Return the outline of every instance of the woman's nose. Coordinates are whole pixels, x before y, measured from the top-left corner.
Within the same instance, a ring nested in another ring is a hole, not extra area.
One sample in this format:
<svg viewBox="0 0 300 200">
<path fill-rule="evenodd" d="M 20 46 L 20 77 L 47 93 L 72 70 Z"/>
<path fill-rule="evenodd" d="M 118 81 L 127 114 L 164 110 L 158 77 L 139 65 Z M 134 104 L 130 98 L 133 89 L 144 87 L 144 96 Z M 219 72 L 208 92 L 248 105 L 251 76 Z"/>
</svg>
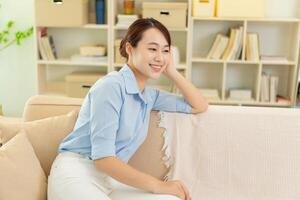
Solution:
<svg viewBox="0 0 300 200">
<path fill-rule="evenodd" d="M 155 58 L 155 60 L 160 62 L 163 61 L 163 56 L 161 52 L 159 51 L 157 51 Z"/>
</svg>

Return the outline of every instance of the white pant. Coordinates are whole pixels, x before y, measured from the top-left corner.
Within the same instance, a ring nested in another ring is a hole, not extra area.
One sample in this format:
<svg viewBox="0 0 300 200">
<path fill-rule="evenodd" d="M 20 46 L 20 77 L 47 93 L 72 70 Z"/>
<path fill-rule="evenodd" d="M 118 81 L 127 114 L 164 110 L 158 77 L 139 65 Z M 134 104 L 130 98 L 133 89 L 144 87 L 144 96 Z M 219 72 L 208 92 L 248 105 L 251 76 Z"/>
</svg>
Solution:
<svg viewBox="0 0 300 200">
<path fill-rule="evenodd" d="M 159 195 L 145 192 L 121 183 L 96 169 L 93 161 L 86 157 L 72 152 L 65 152 L 59 154 L 53 163 L 48 180 L 48 200 L 80 200 L 84 199 L 91 200 L 162 200 L 180 200 L 176 197 L 171 195 Z"/>
</svg>

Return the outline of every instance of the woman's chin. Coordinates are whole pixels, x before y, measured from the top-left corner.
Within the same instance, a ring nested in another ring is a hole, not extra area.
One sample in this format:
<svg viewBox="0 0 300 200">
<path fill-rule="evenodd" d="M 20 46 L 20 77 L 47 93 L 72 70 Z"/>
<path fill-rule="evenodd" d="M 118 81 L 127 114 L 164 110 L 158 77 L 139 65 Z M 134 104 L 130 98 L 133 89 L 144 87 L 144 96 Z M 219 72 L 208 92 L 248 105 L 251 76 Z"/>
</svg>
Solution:
<svg viewBox="0 0 300 200">
<path fill-rule="evenodd" d="M 157 73 L 151 73 L 150 75 L 150 79 L 152 79 L 156 80 L 160 78 L 161 74 L 161 72 Z"/>
</svg>

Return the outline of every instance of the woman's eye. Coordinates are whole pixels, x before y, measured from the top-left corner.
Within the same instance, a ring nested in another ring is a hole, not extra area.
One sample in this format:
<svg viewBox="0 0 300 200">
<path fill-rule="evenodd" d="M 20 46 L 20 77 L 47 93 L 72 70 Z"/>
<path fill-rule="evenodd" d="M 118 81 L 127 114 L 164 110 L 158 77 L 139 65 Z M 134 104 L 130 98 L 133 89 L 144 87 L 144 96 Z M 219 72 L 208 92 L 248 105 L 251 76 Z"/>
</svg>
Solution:
<svg viewBox="0 0 300 200">
<path fill-rule="evenodd" d="M 149 48 L 150 51 L 156 51 L 156 49 L 154 48 Z"/>
<path fill-rule="evenodd" d="M 168 53 L 169 51 L 170 50 L 165 50 L 162 52 Z"/>
</svg>

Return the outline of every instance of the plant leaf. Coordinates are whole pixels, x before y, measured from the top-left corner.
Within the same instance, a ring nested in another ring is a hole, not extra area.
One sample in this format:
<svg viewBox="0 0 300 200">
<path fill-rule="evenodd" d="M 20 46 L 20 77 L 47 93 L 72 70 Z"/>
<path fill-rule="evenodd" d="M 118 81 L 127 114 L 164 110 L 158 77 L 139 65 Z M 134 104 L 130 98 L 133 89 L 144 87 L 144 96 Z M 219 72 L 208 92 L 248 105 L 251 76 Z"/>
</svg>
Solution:
<svg viewBox="0 0 300 200">
<path fill-rule="evenodd" d="M 13 21 L 9 21 L 7 24 L 8 29 L 9 28 L 13 27 L 14 23 Z"/>
</svg>

